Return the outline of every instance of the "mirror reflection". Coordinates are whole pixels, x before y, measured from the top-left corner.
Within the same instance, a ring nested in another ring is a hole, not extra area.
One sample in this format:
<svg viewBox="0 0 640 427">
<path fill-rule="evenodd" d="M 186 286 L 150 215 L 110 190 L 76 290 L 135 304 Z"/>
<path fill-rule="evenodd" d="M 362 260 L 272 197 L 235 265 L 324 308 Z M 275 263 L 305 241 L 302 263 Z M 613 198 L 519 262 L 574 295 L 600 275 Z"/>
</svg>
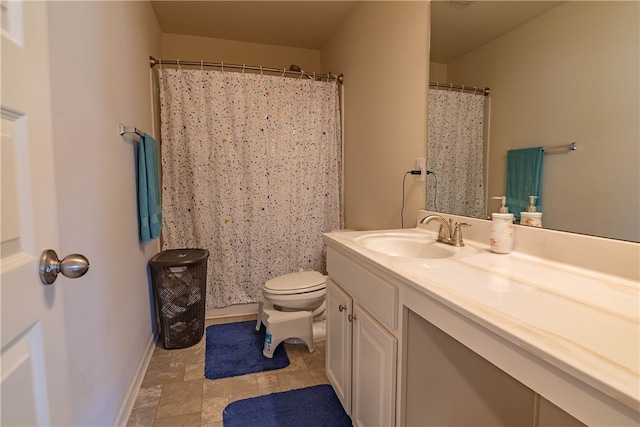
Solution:
<svg viewBox="0 0 640 427">
<path fill-rule="evenodd" d="M 640 3 L 620 1 L 580 1 L 558 2 L 517 1 L 438 1 L 431 3 L 431 59 L 430 76 L 427 157 L 427 181 L 426 208 L 441 212 L 483 218 L 498 210 L 500 204 L 490 197 L 509 195 L 509 185 L 517 187 L 524 199 L 519 205 L 509 205 L 511 213 L 526 212 L 531 196 L 538 212 L 542 212 L 542 227 L 640 242 L 640 129 L 639 125 Z M 527 149 L 534 149 L 540 158 L 540 165 L 531 166 L 536 154 Z M 525 163 L 506 159 L 515 155 L 528 159 Z M 490 88 L 488 97 L 481 91 Z"/>
</svg>

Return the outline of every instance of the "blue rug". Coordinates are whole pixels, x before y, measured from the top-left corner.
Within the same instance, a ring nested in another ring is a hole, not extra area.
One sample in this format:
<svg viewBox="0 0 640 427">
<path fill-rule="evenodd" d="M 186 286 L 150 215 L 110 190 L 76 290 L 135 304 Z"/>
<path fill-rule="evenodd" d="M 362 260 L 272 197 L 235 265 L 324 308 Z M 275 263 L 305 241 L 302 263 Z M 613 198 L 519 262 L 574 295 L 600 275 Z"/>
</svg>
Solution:
<svg viewBox="0 0 640 427">
<path fill-rule="evenodd" d="M 265 329 L 263 324 L 260 331 L 255 330 L 256 321 L 247 321 L 209 326 L 206 330 L 205 377 L 209 379 L 216 379 L 243 375 L 252 373 L 284 368 L 290 364 L 283 345 L 279 345 L 274 352 L 273 359 L 265 358 L 262 353 L 265 335 Z"/>
<path fill-rule="evenodd" d="M 320 385 L 311 387 L 266 395 L 234 402 L 228 405 L 223 412 L 223 427 L 249 427 L 253 426 L 268 427 L 295 427 L 299 426 L 312 427 L 351 427 L 352 423 L 350 418 L 344 410 L 338 398 L 330 385 Z"/>
</svg>

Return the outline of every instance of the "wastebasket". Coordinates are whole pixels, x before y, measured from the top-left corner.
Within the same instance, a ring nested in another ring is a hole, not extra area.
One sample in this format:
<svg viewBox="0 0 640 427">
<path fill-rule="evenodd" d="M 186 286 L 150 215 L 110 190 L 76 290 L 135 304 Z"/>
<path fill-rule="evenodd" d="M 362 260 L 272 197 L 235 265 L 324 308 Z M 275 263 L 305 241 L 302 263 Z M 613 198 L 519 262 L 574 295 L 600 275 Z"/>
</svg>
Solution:
<svg viewBox="0 0 640 427">
<path fill-rule="evenodd" d="M 210 252 L 204 249 L 172 249 L 163 251 L 155 255 L 150 261 L 151 272 L 161 338 L 165 348 L 170 349 L 189 347 L 199 342 L 203 335 L 204 331 L 207 261 Z"/>
</svg>

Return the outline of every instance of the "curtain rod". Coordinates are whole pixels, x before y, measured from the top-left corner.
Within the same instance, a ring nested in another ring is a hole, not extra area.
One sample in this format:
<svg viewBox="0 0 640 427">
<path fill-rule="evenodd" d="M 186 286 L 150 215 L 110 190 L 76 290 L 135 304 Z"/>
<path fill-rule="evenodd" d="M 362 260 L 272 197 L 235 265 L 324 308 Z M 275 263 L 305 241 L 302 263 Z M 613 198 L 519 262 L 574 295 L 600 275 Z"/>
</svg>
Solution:
<svg viewBox="0 0 640 427">
<path fill-rule="evenodd" d="M 335 80 L 342 84 L 344 79 L 343 74 L 337 75 L 337 76 L 330 73 L 318 73 L 301 71 L 294 71 L 283 69 L 268 67 L 239 64 L 215 63 L 199 61 L 167 60 L 150 57 L 150 67 L 152 68 L 157 65 L 178 65 L 208 67 L 216 67 L 224 71 L 225 68 L 236 69 L 256 71 L 276 73 L 284 75 L 289 74 L 301 77 L 305 76 L 313 80 L 321 80 L 325 79 L 330 80 Z"/>
<path fill-rule="evenodd" d="M 437 89 L 447 90 L 451 90 L 455 89 L 457 90 L 461 90 L 461 92 L 468 91 L 472 92 L 474 94 L 478 93 L 486 96 L 490 95 L 490 87 L 481 88 L 470 86 L 460 85 L 448 83 L 433 82 L 429 82 L 429 87 L 433 87 Z"/>
</svg>

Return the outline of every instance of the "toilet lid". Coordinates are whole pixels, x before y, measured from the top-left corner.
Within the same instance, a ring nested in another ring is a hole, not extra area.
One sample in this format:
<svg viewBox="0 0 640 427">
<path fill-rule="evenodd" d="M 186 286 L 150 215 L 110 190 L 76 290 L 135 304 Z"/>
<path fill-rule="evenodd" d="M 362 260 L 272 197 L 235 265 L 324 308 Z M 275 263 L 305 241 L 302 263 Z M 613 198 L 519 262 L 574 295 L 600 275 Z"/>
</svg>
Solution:
<svg viewBox="0 0 640 427">
<path fill-rule="evenodd" d="M 309 292 L 325 288 L 326 282 L 325 276 L 316 271 L 303 271 L 284 275 L 268 280 L 265 284 L 264 288 L 268 291 L 275 293 L 292 293 Z"/>
</svg>

